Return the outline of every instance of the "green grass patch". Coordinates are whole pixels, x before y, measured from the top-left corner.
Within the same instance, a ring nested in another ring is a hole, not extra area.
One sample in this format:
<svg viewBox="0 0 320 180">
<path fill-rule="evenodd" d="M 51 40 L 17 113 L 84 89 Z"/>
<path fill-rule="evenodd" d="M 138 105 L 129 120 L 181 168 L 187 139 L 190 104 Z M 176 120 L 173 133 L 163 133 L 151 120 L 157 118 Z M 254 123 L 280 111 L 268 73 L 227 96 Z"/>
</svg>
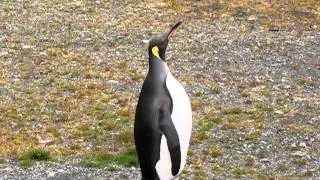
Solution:
<svg viewBox="0 0 320 180">
<path fill-rule="evenodd" d="M 224 109 L 223 112 L 225 114 L 238 114 L 242 113 L 242 109 L 237 107 L 233 107 L 235 108 Z"/>
<path fill-rule="evenodd" d="M 243 97 L 249 97 L 251 94 L 249 90 L 248 89 L 246 89 L 244 90 L 239 94 Z"/>
<path fill-rule="evenodd" d="M 4 164 L 5 162 L 5 160 L 4 159 L 0 159 L 0 164 Z"/>
<path fill-rule="evenodd" d="M 205 131 L 202 131 L 198 132 L 195 136 L 195 140 L 199 142 L 203 141 L 208 139 L 209 137 L 208 133 Z"/>
<path fill-rule="evenodd" d="M 246 170 L 242 168 L 236 168 L 232 171 L 232 175 L 233 173 L 236 177 L 240 177 L 241 175 L 245 175 L 246 174 Z"/>
<path fill-rule="evenodd" d="M 130 148 L 125 152 L 123 152 L 115 155 L 106 153 L 101 153 L 87 160 L 81 162 L 82 167 L 83 166 L 90 167 L 96 167 L 101 168 L 106 167 L 111 168 L 111 169 L 115 167 L 112 165 L 122 165 L 127 167 L 136 166 L 139 164 L 136 152 L 134 148 Z"/>
<path fill-rule="evenodd" d="M 201 109 L 203 106 L 203 101 L 197 99 L 193 99 L 192 101 L 191 99 L 191 106 L 193 111 L 197 111 Z"/>
<path fill-rule="evenodd" d="M 131 127 L 130 129 L 126 129 L 120 132 L 120 133 L 117 138 L 119 142 L 126 144 L 132 144 L 134 142 L 133 137 L 133 130 Z"/>
<path fill-rule="evenodd" d="M 27 159 L 28 160 L 24 160 L 19 163 L 20 167 L 26 169 L 32 166 L 33 164 L 31 160 Z"/>
<path fill-rule="evenodd" d="M 245 7 L 239 6 L 241 7 L 237 7 L 234 11 L 232 15 L 236 17 L 241 17 L 241 18 L 249 16 L 251 13 L 250 14 L 250 9 Z"/>
<path fill-rule="evenodd" d="M 266 97 L 271 97 L 272 94 L 270 89 L 267 85 L 263 90 L 262 94 Z"/>
<path fill-rule="evenodd" d="M 283 164 L 279 164 L 277 168 L 277 171 L 284 172 L 288 170 L 288 169 L 287 165 L 282 163 Z"/>
<path fill-rule="evenodd" d="M 60 137 L 60 135 L 61 135 L 59 131 L 56 127 L 50 126 L 52 127 L 49 127 L 45 130 L 49 133 L 53 135 L 51 136 L 58 138 L 56 137 Z"/>
<path fill-rule="evenodd" d="M 256 109 L 262 110 L 268 112 L 274 111 L 273 110 L 273 108 L 272 107 L 267 105 L 260 101 L 254 101 L 253 103 L 253 107 Z"/>
<path fill-rule="evenodd" d="M 255 132 L 248 134 L 244 135 L 243 139 L 244 138 L 246 140 L 258 140 L 261 136 L 261 131 L 255 131 Z"/>
<path fill-rule="evenodd" d="M 28 150 L 22 153 L 19 159 L 22 160 L 29 160 L 46 161 L 51 160 L 51 157 L 49 152 L 41 149 L 35 148 L 31 148 L 33 149 L 28 149 Z"/>
<path fill-rule="evenodd" d="M 200 180 L 206 180 L 207 178 L 206 179 L 207 176 L 204 170 L 200 169 L 202 170 L 196 170 L 194 173 L 194 175 L 195 179 Z"/>
<path fill-rule="evenodd" d="M 220 117 L 214 117 L 210 120 L 214 123 L 217 124 L 221 124 L 222 122 L 222 118 Z"/>
<path fill-rule="evenodd" d="M 213 93 L 218 94 L 219 94 L 221 90 L 218 84 L 217 83 L 213 83 L 215 84 L 212 84 L 211 89 Z"/>
<path fill-rule="evenodd" d="M 296 159 L 298 160 L 294 160 L 294 163 L 298 165 L 299 166 L 303 166 L 307 165 L 308 161 L 307 159 Z"/>
<path fill-rule="evenodd" d="M 201 122 L 201 125 L 200 132 L 207 132 L 211 130 L 214 126 L 214 123 L 211 121 L 207 121 L 205 120 Z"/>
<path fill-rule="evenodd" d="M 218 164 L 214 164 L 212 168 L 212 171 L 218 173 L 224 172 L 225 170 L 226 169 L 222 167 Z"/>
<path fill-rule="evenodd" d="M 208 148 L 209 154 L 210 156 L 214 158 L 216 158 L 222 155 L 222 150 L 220 148 L 216 147 L 210 147 Z"/>
</svg>

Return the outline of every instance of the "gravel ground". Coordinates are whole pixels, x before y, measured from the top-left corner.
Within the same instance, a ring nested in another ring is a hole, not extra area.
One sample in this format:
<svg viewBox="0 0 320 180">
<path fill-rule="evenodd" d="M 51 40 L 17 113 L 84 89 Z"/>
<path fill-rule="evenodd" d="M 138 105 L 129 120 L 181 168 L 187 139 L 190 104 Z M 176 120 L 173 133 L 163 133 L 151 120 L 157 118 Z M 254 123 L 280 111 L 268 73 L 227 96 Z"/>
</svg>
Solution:
<svg viewBox="0 0 320 180">
<path fill-rule="evenodd" d="M 103 149 L 118 151 L 131 144 L 131 140 L 113 138 L 129 129 L 123 129 L 98 132 L 104 135 L 100 139 L 73 131 L 73 127 L 93 121 L 103 122 L 97 112 L 81 116 L 82 120 L 73 120 L 54 121 L 53 126 L 58 127 L 62 137 L 56 139 L 42 131 L 52 123 L 45 119 L 30 119 L 22 126 L 33 127 L 29 130 L 17 127 L 20 123 L 14 121 L 15 117 L 6 109 L 11 102 L 13 107 L 25 107 L 23 96 L 27 94 L 27 99 L 37 95 L 53 103 L 41 108 L 39 115 L 47 111 L 53 113 L 57 119 L 66 118 L 58 105 L 65 102 L 63 98 L 69 98 L 81 90 L 55 91 L 52 99 L 48 98 L 52 88 L 60 85 L 54 77 L 70 84 L 89 80 L 103 86 L 93 87 L 89 91 L 105 91 L 104 86 L 111 87 L 118 94 L 100 111 L 127 108 L 129 113 L 133 113 L 141 86 L 147 69 L 147 47 L 141 40 L 150 38 L 153 33 L 163 31 L 176 20 L 177 15 L 184 17 L 184 22 L 175 35 L 167 51 L 167 60 L 174 76 L 184 84 L 192 102 L 194 121 L 194 127 L 187 165 L 180 179 L 315 179 L 320 179 L 320 35 L 319 14 L 310 9 L 287 10 L 311 20 L 309 24 L 294 22 L 290 25 L 283 26 L 283 20 L 270 25 L 260 22 L 269 19 L 262 15 L 239 9 L 230 15 L 219 11 L 215 12 L 215 7 L 204 2 L 194 2 L 187 4 L 180 14 L 173 10 L 166 11 L 166 3 L 149 3 L 108 2 L 104 4 L 98 1 L 83 5 L 79 2 L 60 4 L 41 3 L 37 1 L 29 4 L 13 3 L 0 4 L 1 9 L 6 10 L 1 13 L 0 52 L 0 94 L 5 103 L 0 108 L 3 127 L 0 141 L 3 149 L 17 146 L 14 152 L 18 153 L 24 148 L 31 145 L 11 144 L 11 134 L 24 133 L 33 140 L 23 139 L 47 149 L 54 154 L 66 156 L 70 154 L 79 156 Z M 31 168 L 21 168 L 18 161 L 11 158 L 10 153 L 0 149 L 4 153 L 0 157 L 5 161 L 0 163 L 0 179 L 139 179 L 140 173 L 137 167 L 127 167 L 117 166 L 116 171 L 79 166 L 80 159 L 74 158 L 45 162 L 36 162 Z M 68 108 L 75 110 L 66 111 L 69 119 L 77 118 L 78 107 L 87 108 L 101 100 L 89 100 L 90 94 Z M 129 120 L 121 121 L 126 128 L 132 128 L 132 116 L 128 114 Z M 29 93 L 32 89 L 24 89 L 31 84 L 40 85 L 34 92 Z M 87 75 L 85 66 L 93 71 Z M 48 144 L 42 143 L 44 138 L 49 138 Z M 67 71 L 68 68 L 75 69 L 75 73 Z M 60 153 L 61 149 L 66 150 L 66 154 Z M 23 11 L 25 18 L 18 14 Z M 77 55 L 76 60 L 70 55 Z M 62 54 L 67 50 L 70 54 Z M 87 86 L 81 86 L 86 91 Z M 38 102 L 40 98 L 32 100 Z"/>
<path fill-rule="evenodd" d="M 140 179 L 140 173 L 137 169 L 133 167 L 131 168 L 127 168 L 117 167 L 117 171 L 109 171 L 105 169 L 87 168 L 79 166 L 80 159 L 75 159 L 71 160 L 67 160 L 52 162 L 37 162 L 31 167 L 27 169 L 20 168 L 18 162 L 10 161 L 3 165 L 1 165 L 0 173 L 1 175 L 0 179 L 18 179 L 22 180 L 31 179 L 29 180 L 38 179 L 58 180 L 77 179 L 83 180 L 88 179 L 130 179 L 134 180 L 136 179 Z"/>
</svg>

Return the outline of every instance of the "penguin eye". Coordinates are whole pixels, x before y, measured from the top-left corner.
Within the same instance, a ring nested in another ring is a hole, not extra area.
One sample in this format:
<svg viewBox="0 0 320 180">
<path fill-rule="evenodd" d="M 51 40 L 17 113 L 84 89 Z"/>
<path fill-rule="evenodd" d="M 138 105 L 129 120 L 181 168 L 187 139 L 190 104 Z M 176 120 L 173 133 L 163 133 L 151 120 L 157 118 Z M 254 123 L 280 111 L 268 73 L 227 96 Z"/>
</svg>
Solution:
<svg viewBox="0 0 320 180">
<path fill-rule="evenodd" d="M 161 59 L 159 53 L 159 47 L 158 46 L 154 46 L 152 49 L 152 54 L 156 57 L 160 59 Z"/>
</svg>

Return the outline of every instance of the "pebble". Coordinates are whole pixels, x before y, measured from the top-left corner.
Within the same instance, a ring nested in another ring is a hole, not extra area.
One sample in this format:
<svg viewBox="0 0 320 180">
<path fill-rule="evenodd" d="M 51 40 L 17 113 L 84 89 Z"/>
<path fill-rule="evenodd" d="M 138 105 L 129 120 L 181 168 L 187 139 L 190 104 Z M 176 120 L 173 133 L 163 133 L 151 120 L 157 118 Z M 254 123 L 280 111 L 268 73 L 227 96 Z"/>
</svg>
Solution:
<svg viewBox="0 0 320 180">
<path fill-rule="evenodd" d="M 293 156 L 300 157 L 302 157 L 306 155 L 306 152 L 298 151 L 296 151 L 290 154 Z"/>
<path fill-rule="evenodd" d="M 257 16 L 255 15 L 250 15 L 248 18 L 249 21 L 252 21 L 257 20 Z"/>
<path fill-rule="evenodd" d="M 306 143 L 302 142 L 298 145 L 301 146 L 299 147 L 306 148 Z"/>
<path fill-rule="evenodd" d="M 114 85 L 118 85 L 119 83 L 119 81 L 115 80 L 108 80 L 107 83 Z"/>
<path fill-rule="evenodd" d="M 0 52 L 0 57 L 5 56 L 7 56 L 9 53 L 6 51 L 2 51 L 4 52 Z"/>
<path fill-rule="evenodd" d="M 265 163 L 269 163 L 270 161 L 270 159 L 264 158 L 259 160 L 261 161 L 259 162 Z"/>
</svg>

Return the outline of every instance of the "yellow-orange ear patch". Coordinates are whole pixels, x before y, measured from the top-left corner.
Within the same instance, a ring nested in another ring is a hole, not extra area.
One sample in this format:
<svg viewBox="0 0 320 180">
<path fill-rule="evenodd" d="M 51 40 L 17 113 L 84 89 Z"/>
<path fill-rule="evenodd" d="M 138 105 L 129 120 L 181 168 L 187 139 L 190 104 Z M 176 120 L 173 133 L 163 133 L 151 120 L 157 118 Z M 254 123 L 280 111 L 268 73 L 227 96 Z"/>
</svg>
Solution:
<svg viewBox="0 0 320 180">
<path fill-rule="evenodd" d="M 152 54 L 156 57 L 160 59 L 161 59 L 159 54 L 159 50 L 158 46 L 154 46 L 152 49 Z"/>
</svg>

